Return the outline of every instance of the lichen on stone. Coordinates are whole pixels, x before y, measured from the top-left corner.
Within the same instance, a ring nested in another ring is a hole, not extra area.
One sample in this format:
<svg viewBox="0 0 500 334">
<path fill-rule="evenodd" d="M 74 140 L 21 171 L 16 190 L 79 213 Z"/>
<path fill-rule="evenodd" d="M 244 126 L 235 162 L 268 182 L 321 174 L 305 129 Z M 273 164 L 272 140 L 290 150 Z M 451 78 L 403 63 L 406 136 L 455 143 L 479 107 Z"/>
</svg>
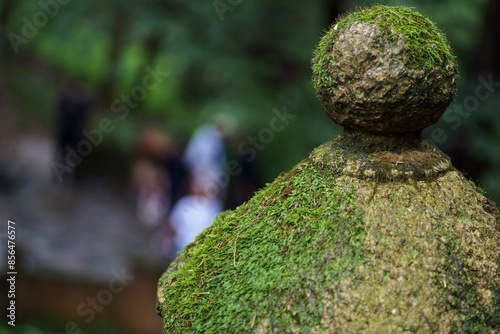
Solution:
<svg viewBox="0 0 500 334">
<path fill-rule="evenodd" d="M 436 121 L 450 102 L 455 91 L 456 68 L 446 38 L 430 21 L 407 8 L 376 6 L 347 15 L 338 20 L 320 43 L 313 66 L 315 85 L 325 110 L 333 120 L 345 126 L 344 135 L 318 147 L 303 161 L 258 192 L 246 203 L 234 210 L 224 212 L 176 258 L 159 280 L 157 300 L 168 333 L 500 333 L 500 229 L 500 211 L 476 186 L 453 167 L 448 156 L 435 147 L 421 140 L 421 130 Z"/>
<path fill-rule="evenodd" d="M 339 18 L 320 41 L 313 60 L 313 83 L 326 113 L 337 123 L 349 128 L 358 128 L 370 131 L 403 133 L 421 130 L 437 121 L 454 97 L 456 87 L 457 67 L 450 45 L 445 36 L 432 21 L 406 7 L 376 6 L 360 10 Z"/>
<path fill-rule="evenodd" d="M 158 300 L 167 333 L 258 333 L 287 332 L 308 333 L 367 332 L 375 328 L 381 332 L 422 332 L 453 333 L 460 329 L 480 333 L 500 330 L 500 318 L 495 316 L 500 310 L 500 234 L 494 228 L 494 217 L 484 209 L 486 199 L 458 172 L 450 167 L 429 179 L 406 179 L 391 181 L 360 177 L 343 172 L 357 154 L 345 147 L 344 138 L 339 138 L 319 147 L 305 160 L 260 191 L 247 203 L 232 211 L 223 212 L 174 262 L 159 281 Z M 411 152 L 395 154 L 403 165 L 413 160 Z M 420 153 L 436 157 L 429 144 L 424 144 Z M 384 159 L 387 152 L 373 152 L 369 161 Z"/>
<path fill-rule="evenodd" d="M 175 261 L 159 282 L 159 306 L 164 316 L 166 333 L 224 333 L 250 333 L 264 327 L 283 331 L 306 327 L 310 328 L 321 327 L 323 302 L 321 297 L 329 288 L 352 274 L 357 266 L 363 263 L 361 243 L 364 236 L 363 211 L 358 207 L 354 189 L 338 176 L 341 171 L 334 168 L 318 169 L 315 162 L 306 160 L 259 192 L 247 203 L 232 211 L 221 214 Z"/>
</svg>

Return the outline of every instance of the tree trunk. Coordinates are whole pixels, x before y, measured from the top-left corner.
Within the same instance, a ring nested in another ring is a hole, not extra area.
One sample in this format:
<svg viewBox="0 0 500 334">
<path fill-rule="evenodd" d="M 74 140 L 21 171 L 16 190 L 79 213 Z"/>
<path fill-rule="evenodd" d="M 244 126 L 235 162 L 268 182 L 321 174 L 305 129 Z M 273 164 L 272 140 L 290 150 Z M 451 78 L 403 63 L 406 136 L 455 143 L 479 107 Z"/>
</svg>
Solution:
<svg viewBox="0 0 500 334">
<path fill-rule="evenodd" d="M 476 54 L 469 69 L 468 76 L 472 78 L 477 77 L 478 74 L 487 72 L 488 73 L 492 73 L 496 77 L 500 76 L 500 21 L 497 16 L 500 12 L 500 1 L 496 0 L 489 0 L 486 8 L 484 25 L 480 44 Z"/>
<path fill-rule="evenodd" d="M 14 0 L 4 0 L 4 4 L 0 8 L 0 33 L 2 37 L 0 40 L 0 53 L 3 57 L 10 56 L 14 56 L 13 50 L 7 37 L 8 33 L 8 26 L 10 19 L 10 17 L 14 7 Z"/>
<path fill-rule="evenodd" d="M 128 27 L 129 21 L 127 13 L 118 5 L 114 13 L 113 21 L 110 33 L 110 38 L 111 42 L 109 56 L 109 66 L 108 71 L 100 90 L 100 100 L 103 105 L 109 106 L 113 99 L 115 92 L 116 83 L 119 77 L 118 69 L 118 65 L 123 48 L 125 40 L 124 36 Z"/>
</svg>

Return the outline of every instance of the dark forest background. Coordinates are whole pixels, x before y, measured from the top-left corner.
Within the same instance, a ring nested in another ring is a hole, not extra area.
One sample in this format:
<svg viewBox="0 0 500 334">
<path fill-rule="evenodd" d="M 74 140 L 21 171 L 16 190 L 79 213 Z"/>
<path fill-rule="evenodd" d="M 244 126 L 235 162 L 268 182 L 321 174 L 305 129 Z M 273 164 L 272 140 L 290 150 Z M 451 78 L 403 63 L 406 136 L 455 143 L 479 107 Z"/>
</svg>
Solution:
<svg viewBox="0 0 500 334">
<path fill-rule="evenodd" d="M 251 147 L 248 136 L 258 136 L 261 130 L 269 127 L 277 109 L 296 116 L 261 149 L 255 148 L 255 178 L 259 188 L 309 155 L 312 149 L 342 133 L 342 129 L 327 118 L 312 87 L 310 62 L 315 48 L 324 31 L 338 15 L 364 5 L 381 4 L 410 6 L 433 20 L 446 34 L 457 57 L 460 75 L 456 99 L 439 123 L 424 131 L 424 136 L 451 157 L 454 166 L 480 185 L 492 200 L 500 203 L 500 19 L 500 0 L 394 0 L 390 1 L 332 0 L 287 1 L 269 0 L 208 0 L 204 1 L 158 0 L 0 0 L 0 189 L 7 189 L 12 193 L 25 182 L 24 172 L 35 174 L 44 168 L 45 178 L 54 179 L 53 169 L 21 160 L 19 150 L 38 150 L 36 143 L 48 142 L 56 145 L 60 124 L 58 107 L 63 88 L 70 82 L 77 82 L 88 95 L 92 108 L 84 127 L 89 130 L 100 128 L 103 118 L 111 118 L 114 127 L 83 161 L 81 180 L 102 183 L 126 195 L 130 183 L 131 165 L 141 143 L 141 131 L 149 126 L 161 132 L 175 152 L 181 152 L 195 130 L 218 114 L 229 116 L 231 125 L 226 140 L 229 157 L 239 162 L 245 159 L 240 145 Z M 126 117 L 116 111 L 117 105 L 124 106 L 123 97 L 144 85 L 144 77 L 157 69 L 167 73 L 153 89 L 149 89 L 143 100 L 133 102 Z M 44 319 L 42 324 L 8 329 L 14 333 L 40 333 L 48 328 Z M 108 327 L 93 329 L 89 326 L 86 331 L 113 333 Z M 53 318 L 53 323 L 68 318 L 61 316 Z M 31 317 L 20 318 L 25 323 L 30 323 Z M 23 197 L 16 197 L 18 206 Z"/>
<path fill-rule="evenodd" d="M 13 47 L 7 35 L 12 32 L 21 37 L 26 18 L 31 22 L 41 7 L 38 1 L 20 0 L 2 0 L 0 5 L 1 57 L 2 74 L 1 91 L 1 106 L 3 134 L 30 132 L 34 129 L 52 134 L 56 133 L 57 119 L 56 105 L 62 82 L 68 78 L 77 78 L 83 81 L 94 95 L 96 101 L 88 129 L 96 126 L 101 118 L 115 116 L 111 110 L 112 102 L 123 93 L 127 93 L 144 78 L 146 66 L 159 66 L 170 74 L 124 121 L 120 120 L 116 130 L 106 136 L 98 151 L 110 151 L 123 158 L 132 153 L 137 142 L 138 129 L 145 122 L 154 122 L 161 125 L 180 143 L 186 142 L 196 127 L 208 120 L 214 112 L 233 114 L 237 130 L 229 139 L 229 150 L 237 154 L 238 143 L 268 125 L 274 107 L 281 110 L 285 107 L 298 117 L 257 155 L 258 169 L 265 183 L 306 156 L 312 148 L 340 133 L 341 129 L 326 118 L 311 85 L 310 59 L 322 33 L 340 13 L 376 2 L 352 0 L 270 1 L 242 1 L 112 0 L 62 1 L 54 16 L 31 37 Z M 424 0 L 404 1 L 380 1 L 385 4 L 413 6 L 422 13 L 431 17 L 447 35 L 458 58 L 460 79 L 456 103 L 463 105 L 468 96 L 474 96 L 476 88 L 481 84 L 480 76 L 500 81 L 500 43 L 499 2 L 494 0 Z M 457 118 L 458 111 L 450 107 L 448 121 L 442 120 L 438 126 L 446 133 L 435 144 L 452 156 L 453 164 L 482 186 L 494 200 L 500 200 L 500 95 L 497 85 L 491 95 L 476 106 L 472 100 L 466 100 L 473 110 Z M 110 173 L 99 167 L 99 153 L 86 159 L 93 173 Z M 425 131 L 431 140 L 431 131 Z"/>
</svg>

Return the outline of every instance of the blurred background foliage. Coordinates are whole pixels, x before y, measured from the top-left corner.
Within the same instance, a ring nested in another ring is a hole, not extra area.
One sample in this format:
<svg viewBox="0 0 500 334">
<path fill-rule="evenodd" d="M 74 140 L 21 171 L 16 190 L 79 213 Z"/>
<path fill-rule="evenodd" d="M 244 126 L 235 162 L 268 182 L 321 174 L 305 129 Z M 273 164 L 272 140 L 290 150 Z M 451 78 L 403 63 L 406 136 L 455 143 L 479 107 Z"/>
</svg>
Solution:
<svg viewBox="0 0 500 334">
<path fill-rule="evenodd" d="M 258 155 L 258 164 L 263 180 L 268 181 L 306 156 L 312 148 L 340 133 L 341 129 L 326 118 L 310 83 L 310 59 L 322 32 L 338 14 L 374 2 L 354 0 L 274 1 L 205 1 L 153 0 L 132 1 L 118 0 L 87 0 L 60 4 L 57 13 L 15 54 L 7 38 L 3 40 L 4 89 L 9 92 L 12 110 L 31 122 L 38 122 L 53 133 L 56 122 L 55 104 L 63 78 L 74 77 L 84 80 L 98 101 L 91 128 L 103 117 L 111 115 L 110 106 L 113 100 L 140 83 L 145 73 L 145 67 L 158 65 L 170 74 L 158 89 L 149 92 L 146 100 L 105 139 L 105 145 L 124 154 L 133 152 L 141 122 L 151 120 L 160 124 L 180 141 L 185 142 L 196 127 L 208 120 L 213 113 L 220 112 L 231 114 L 237 122 L 237 133 L 230 138 L 230 147 L 234 153 L 238 144 L 268 125 L 274 108 L 287 110 L 298 117 Z M 411 6 L 434 20 L 446 33 L 457 55 L 461 74 L 457 102 L 471 93 L 478 84 L 477 73 L 493 73 L 497 79 L 499 74 L 487 64 L 479 65 L 478 54 L 489 49 L 481 49 L 487 23 L 487 6 L 497 6 L 486 0 L 395 0 L 380 2 L 385 4 Z M 442 124 L 449 139 L 437 144 L 448 153 L 459 152 L 463 157 L 455 158 L 459 168 L 471 166 L 470 174 L 496 199 L 500 199 L 500 146 L 498 142 L 500 131 L 496 115 L 500 101 L 498 91 L 456 130 Z M 21 18 L 31 19 L 41 8 L 38 0 L 3 0 L 0 9 L 2 13 L 2 35 L 12 32 L 20 34 L 25 23 Z M 488 124 L 488 132 L 483 128 L 482 123 Z"/>
<path fill-rule="evenodd" d="M 84 83 L 93 96 L 93 111 L 86 129 L 97 128 L 104 117 L 111 117 L 116 127 L 85 161 L 87 173 L 114 179 L 117 184 L 129 183 L 129 165 L 137 149 L 140 131 L 144 124 L 155 123 L 183 148 L 197 127 L 207 122 L 217 113 L 231 114 L 237 126 L 227 140 L 230 156 L 240 162 L 244 159 L 238 147 L 270 125 L 274 108 L 297 116 L 257 154 L 256 165 L 262 185 L 306 157 L 313 148 L 343 133 L 342 129 L 326 117 L 312 87 L 310 63 L 315 48 L 324 31 L 338 15 L 364 5 L 380 4 L 409 6 L 428 16 L 446 33 L 457 56 L 460 73 L 456 103 L 461 106 L 482 84 L 480 77 L 500 83 L 500 21 L 495 17 L 500 11 L 498 0 L 343 0 L 277 1 L 218 0 L 194 1 L 168 0 L 0 0 L 0 154 L 7 144 L 20 136 L 36 133 L 57 140 L 58 122 L 58 104 L 64 82 L 72 78 Z M 450 108 L 440 122 L 424 132 L 425 136 L 451 157 L 454 165 L 487 190 L 487 195 L 498 203 L 500 198 L 500 86 L 496 85 L 487 99 L 481 100 L 474 110 L 457 119 L 457 110 Z M 170 73 L 157 88 L 149 91 L 146 98 L 122 120 L 113 112 L 112 103 L 141 84 L 148 67 Z M 22 36 L 27 22 L 32 22 L 47 3 L 57 4 L 46 23 L 36 28 L 36 33 L 13 48 L 12 33 Z M 41 328 L 25 325 L 5 333 L 39 333 Z M 88 329 L 90 333 L 112 332 L 108 329 Z M 433 138 L 434 129 L 441 129 L 444 135 Z"/>
<path fill-rule="evenodd" d="M 2 334 L 44 334 L 59 333 L 56 328 L 52 326 L 44 324 L 22 324 L 14 327 L 8 326 L 0 325 L 0 329 Z M 100 334 L 118 334 L 122 332 L 120 332 L 109 325 L 104 325 L 96 325 L 86 329 L 85 333 Z"/>
</svg>

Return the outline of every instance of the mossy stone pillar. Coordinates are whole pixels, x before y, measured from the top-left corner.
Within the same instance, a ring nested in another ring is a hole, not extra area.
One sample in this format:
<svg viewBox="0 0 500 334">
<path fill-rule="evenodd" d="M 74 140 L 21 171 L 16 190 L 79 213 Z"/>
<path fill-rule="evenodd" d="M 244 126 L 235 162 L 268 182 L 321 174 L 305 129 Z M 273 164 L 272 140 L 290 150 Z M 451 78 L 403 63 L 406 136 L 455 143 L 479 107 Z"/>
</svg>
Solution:
<svg viewBox="0 0 500 334">
<path fill-rule="evenodd" d="M 477 187 L 452 166 L 449 158 L 435 147 L 421 140 L 421 130 L 436 122 L 452 100 L 455 93 L 457 70 L 448 40 L 430 20 L 405 7 L 376 6 L 357 11 L 338 19 L 320 42 L 313 63 L 313 82 L 326 114 L 345 129 L 344 135 L 318 147 L 303 161 L 258 192 L 246 203 L 234 210 L 224 212 L 177 257 L 160 279 L 158 287 L 158 308 L 164 320 L 166 333 L 500 333 L 500 250 L 499 211 Z"/>
</svg>

